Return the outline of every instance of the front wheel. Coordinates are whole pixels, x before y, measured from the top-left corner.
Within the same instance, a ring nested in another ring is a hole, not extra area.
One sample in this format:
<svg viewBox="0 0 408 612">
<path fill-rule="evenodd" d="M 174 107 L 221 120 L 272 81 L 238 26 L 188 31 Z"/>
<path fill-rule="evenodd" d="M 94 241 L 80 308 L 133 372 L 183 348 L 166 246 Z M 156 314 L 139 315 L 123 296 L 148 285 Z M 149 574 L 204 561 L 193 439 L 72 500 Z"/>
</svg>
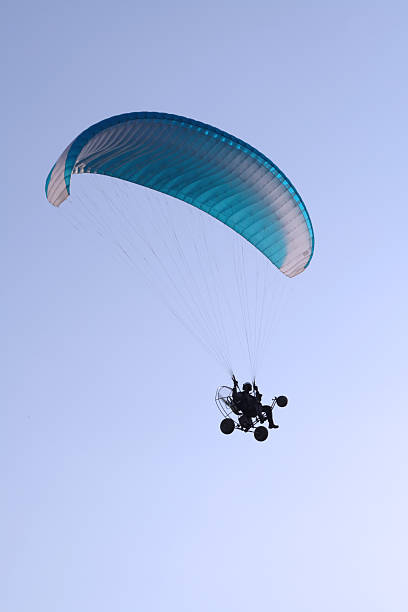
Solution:
<svg viewBox="0 0 408 612">
<path fill-rule="evenodd" d="M 260 426 L 256 428 L 254 432 L 254 436 L 257 441 L 264 441 L 267 439 L 268 435 L 268 430 L 267 428 L 263 426 Z"/>
<path fill-rule="evenodd" d="M 235 428 L 235 424 L 234 420 L 229 418 L 226 418 L 221 421 L 220 426 L 221 432 L 227 435 L 232 433 L 233 432 Z"/>
<path fill-rule="evenodd" d="M 288 398 L 285 396 L 280 396 L 276 398 L 276 402 L 279 407 L 283 407 L 287 406 L 288 402 Z"/>
</svg>

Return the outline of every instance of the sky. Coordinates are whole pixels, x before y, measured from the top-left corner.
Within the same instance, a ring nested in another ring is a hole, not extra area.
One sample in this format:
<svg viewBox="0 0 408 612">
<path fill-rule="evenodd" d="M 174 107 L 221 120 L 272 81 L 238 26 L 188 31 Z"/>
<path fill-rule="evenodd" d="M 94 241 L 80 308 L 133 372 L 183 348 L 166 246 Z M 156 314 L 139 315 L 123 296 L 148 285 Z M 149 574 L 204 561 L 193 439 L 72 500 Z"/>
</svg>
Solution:
<svg viewBox="0 0 408 612">
<path fill-rule="evenodd" d="M 405 193 L 407 80 L 406 3 L 396 1 L 218 2 L 47 2 L 6 2 L 2 18 L 3 72 L 3 193 L 1 211 L 1 304 L 0 471 L 0 608 L 9 612 L 128 611 L 278 610 L 282 612 L 405 611 L 408 606 L 406 586 L 407 544 L 407 335 L 406 230 L 408 219 Z M 44 183 L 50 168 L 67 144 L 86 127 L 106 117 L 140 109 L 180 114 L 214 125 L 243 139 L 273 159 L 293 181 L 306 203 L 316 234 L 316 252 L 309 267 L 299 278 L 279 321 L 259 383 L 271 393 L 286 393 L 290 404 L 275 415 L 280 427 L 263 445 L 238 432 L 223 437 L 213 396 L 217 385 L 229 383 L 225 371 L 147 290 L 136 273 L 113 255 L 110 247 L 77 230 L 45 200 Z"/>
</svg>

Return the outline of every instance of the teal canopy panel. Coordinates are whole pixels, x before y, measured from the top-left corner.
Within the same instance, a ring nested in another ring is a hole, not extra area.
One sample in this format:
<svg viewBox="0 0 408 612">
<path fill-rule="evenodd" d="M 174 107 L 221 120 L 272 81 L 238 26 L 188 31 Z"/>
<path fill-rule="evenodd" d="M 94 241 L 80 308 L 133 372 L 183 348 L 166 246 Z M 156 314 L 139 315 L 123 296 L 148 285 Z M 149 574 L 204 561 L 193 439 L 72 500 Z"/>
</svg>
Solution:
<svg viewBox="0 0 408 612">
<path fill-rule="evenodd" d="M 58 206 L 69 196 L 71 174 L 92 173 L 106 175 L 142 185 L 182 200 L 213 216 L 247 239 L 287 276 L 294 277 L 307 267 L 313 254 L 314 240 L 312 225 L 306 208 L 299 194 L 289 180 L 275 164 L 256 149 L 239 139 L 212 126 L 180 116 L 154 112 L 134 112 L 111 117 L 86 129 L 65 149 L 50 172 L 46 182 L 46 196 L 53 205 Z"/>
</svg>

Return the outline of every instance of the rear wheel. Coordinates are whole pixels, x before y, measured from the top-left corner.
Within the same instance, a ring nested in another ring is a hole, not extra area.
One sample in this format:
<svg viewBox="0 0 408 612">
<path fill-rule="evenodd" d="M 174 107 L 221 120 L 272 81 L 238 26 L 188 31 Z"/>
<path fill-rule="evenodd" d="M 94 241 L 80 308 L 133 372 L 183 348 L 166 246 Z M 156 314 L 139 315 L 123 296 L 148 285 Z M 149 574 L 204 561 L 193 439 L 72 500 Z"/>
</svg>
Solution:
<svg viewBox="0 0 408 612">
<path fill-rule="evenodd" d="M 221 421 L 220 426 L 221 432 L 225 434 L 230 434 L 234 431 L 235 427 L 235 423 L 233 419 L 227 418 L 226 418 Z"/>
<path fill-rule="evenodd" d="M 268 430 L 267 428 L 263 426 L 260 426 L 256 428 L 254 432 L 254 436 L 257 441 L 264 441 L 267 439 L 268 435 Z"/>
</svg>

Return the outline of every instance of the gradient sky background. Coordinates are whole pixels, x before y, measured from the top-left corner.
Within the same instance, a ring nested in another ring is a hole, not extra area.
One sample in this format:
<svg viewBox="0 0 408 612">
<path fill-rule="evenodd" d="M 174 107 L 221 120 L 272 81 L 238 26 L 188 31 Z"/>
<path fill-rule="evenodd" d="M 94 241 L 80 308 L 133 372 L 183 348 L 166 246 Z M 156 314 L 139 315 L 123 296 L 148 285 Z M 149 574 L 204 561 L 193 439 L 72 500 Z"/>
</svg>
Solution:
<svg viewBox="0 0 408 612">
<path fill-rule="evenodd" d="M 0 608 L 6 612 L 157 611 L 278 610 L 282 612 L 401 612 L 408 609 L 406 578 L 407 554 L 407 361 L 406 208 L 407 11 L 405 2 L 161 2 L 39 2 L 6 2 L 2 22 L 5 64 L 2 220 L 1 225 L 2 311 L 1 400 Z M 109 248 L 90 244 L 86 234 L 76 233 L 45 200 L 44 181 L 57 156 L 80 131 L 105 117 L 135 110 L 159 110 L 196 118 L 237 135 L 270 156 L 291 178 L 306 202 L 316 231 L 316 252 L 310 268 L 297 279 L 296 299 L 287 306 L 262 382 L 271 392 L 288 393 L 290 405 L 276 416 L 281 428 L 263 445 L 244 435 L 221 436 L 213 396 L 216 385 L 227 381 L 224 372 L 153 298 L 130 270 L 114 258 Z M 146 425 L 146 406 L 156 414 Z"/>
</svg>

